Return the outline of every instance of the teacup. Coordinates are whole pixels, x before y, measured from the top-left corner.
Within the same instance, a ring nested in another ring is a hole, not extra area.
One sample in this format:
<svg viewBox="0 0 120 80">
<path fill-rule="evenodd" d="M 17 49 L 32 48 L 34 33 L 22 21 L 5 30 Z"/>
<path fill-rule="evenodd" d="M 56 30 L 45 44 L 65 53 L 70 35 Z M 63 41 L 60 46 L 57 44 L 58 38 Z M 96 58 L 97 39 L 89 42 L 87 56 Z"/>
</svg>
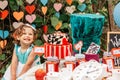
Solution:
<svg viewBox="0 0 120 80">
<path fill-rule="evenodd" d="M 46 76 L 44 76 L 44 80 L 60 80 L 60 74 L 57 72 L 48 72 Z"/>
</svg>

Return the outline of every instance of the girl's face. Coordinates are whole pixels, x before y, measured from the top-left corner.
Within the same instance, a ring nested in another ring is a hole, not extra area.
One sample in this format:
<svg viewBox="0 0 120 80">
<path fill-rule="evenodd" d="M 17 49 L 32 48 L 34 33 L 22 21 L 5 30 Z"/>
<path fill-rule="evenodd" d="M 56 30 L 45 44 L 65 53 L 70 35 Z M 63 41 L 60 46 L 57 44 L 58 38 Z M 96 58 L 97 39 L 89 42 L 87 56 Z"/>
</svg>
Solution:
<svg viewBox="0 0 120 80">
<path fill-rule="evenodd" d="M 22 30 L 22 35 L 18 37 L 19 40 L 21 45 L 24 44 L 25 45 L 29 45 L 33 42 L 34 38 L 34 33 L 33 29 L 28 27 L 24 27 L 23 32 Z"/>
</svg>

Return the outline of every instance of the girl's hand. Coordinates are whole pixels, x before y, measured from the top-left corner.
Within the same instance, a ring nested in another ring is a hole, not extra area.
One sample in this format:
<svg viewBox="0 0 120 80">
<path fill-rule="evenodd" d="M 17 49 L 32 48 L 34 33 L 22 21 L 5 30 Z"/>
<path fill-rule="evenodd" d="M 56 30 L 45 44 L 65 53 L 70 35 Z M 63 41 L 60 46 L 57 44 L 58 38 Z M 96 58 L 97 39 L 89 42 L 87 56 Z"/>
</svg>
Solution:
<svg viewBox="0 0 120 80">
<path fill-rule="evenodd" d="M 12 76 L 11 79 L 12 80 L 16 80 L 16 76 Z"/>
</svg>

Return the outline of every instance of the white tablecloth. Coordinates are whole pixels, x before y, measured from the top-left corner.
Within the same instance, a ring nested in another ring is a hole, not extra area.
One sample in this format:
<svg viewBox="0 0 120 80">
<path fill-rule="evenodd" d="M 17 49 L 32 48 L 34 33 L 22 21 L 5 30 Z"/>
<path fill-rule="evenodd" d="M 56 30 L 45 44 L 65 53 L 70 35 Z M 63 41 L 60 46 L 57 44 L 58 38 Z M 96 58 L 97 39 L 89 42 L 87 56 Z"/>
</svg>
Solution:
<svg viewBox="0 0 120 80">
<path fill-rule="evenodd" d="M 35 77 L 35 72 L 36 70 L 41 68 L 44 69 L 45 64 L 44 63 L 33 67 L 24 74 L 18 78 L 16 79 L 19 80 L 36 80 Z"/>
</svg>

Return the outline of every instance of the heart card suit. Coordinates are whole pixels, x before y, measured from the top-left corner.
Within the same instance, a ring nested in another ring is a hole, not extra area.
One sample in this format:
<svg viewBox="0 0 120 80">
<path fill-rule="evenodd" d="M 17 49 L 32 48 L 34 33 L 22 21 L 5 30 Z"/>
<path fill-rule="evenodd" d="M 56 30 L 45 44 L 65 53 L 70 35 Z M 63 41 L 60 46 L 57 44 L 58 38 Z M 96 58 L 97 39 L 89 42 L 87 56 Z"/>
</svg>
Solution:
<svg viewBox="0 0 120 80">
<path fill-rule="evenodd" d="M 28 13 L 31 14 L 35 11 L 35 5 L 27 5 L 25 8 Z"/>
<path fill-rule="evenodd" d="M 27 3 L 32 4 L 34 0 L 26 0 Z"/>
<path fill-rule="evenodd" d="M 13 26 L 15 29 L 19 27 L 19 26 L 23 24 L 23 22 L 13 22 Z"/>
<path fill-rule="evenodd" d="M 1 40 L 0 42 L 0 46 L 3 50 L 4 49 L 7 43 L 7 40 Z"/>
<path fill-rule="evenodd" d="M 48 6 L 42 6 L 41 8 L 44 15 L 46 14 L 48 8 L 46 7 Z"/>
<path fill-rule="evenodd" d="M 62 3 L 54 3 L 54 8 L 58 13 L 60 11 L 62 7 Z"/>
<path fill-rule="evenodd" d="M 17 12 L 16 11 L 14 12 L 13 13 L 14 18 L 18 21 L 23 18 L 24 14 L 24 12 L 23 11 Z"/>
<path fill-rule="evenodd" d="M 8 10 L 4 10 L 0 12 L 0 18 L 3 20 L 7 17 L 9 13 Z"/>
<path fill-rule="evenodd" d="M 0 1 L 0 8 L 3 10 L 7 7 L 8 3 L 8 1 L 6 0 L 2 1 Z"/>
<path fill-rule="evenodd" d="M 27 22 L 31 23 L 36 19 L 36 15 L 34 14 L 30 15 L 26 15 L 25 17 L 26 21 L 29 21 Z"/>
<path fill-rule="evenodd" d="M 5 30 L 0 30 L 0 36 L 2 39 L 6 39 L 9 35 L 9 31 Z"/>
</svg>

